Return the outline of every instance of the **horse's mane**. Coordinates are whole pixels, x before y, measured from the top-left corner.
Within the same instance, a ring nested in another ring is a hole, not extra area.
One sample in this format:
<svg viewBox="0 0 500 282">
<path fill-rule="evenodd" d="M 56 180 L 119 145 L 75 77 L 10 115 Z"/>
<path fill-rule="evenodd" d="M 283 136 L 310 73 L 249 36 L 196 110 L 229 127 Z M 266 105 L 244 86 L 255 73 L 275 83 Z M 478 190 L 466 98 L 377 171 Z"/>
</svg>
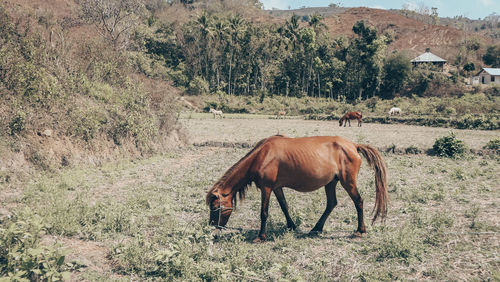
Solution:
<svg viewBox="0 0 500 282">
<path fill-rule="evenodd" d="M 260 150 L 263 144 L 268 140 L 274 137 L 285 137 L 279 134 L 261 140 L 255 144 L 255 146 L 243 157 L 230 168 L 226 171 L 224 175 L 219 179 L 207 193 L 206 198 L 206 203 L 209 204 L 210 202 L 210 197 L 213 192 L 221 187 L 223 187 L 228 180 L 233 174 L 234 172 L 240 170 L 246 160 L 248 160 L 251 155 Z M 249 186 L 251 184 L 251 180 L 245 177 L 233 188 L 236 189 L 240 199 L 244 199 Z M 237 200 L 238 197 L 233 197 L 232 202 L 233 200 L 233 206 L 236 206 Z"/>
</svg>

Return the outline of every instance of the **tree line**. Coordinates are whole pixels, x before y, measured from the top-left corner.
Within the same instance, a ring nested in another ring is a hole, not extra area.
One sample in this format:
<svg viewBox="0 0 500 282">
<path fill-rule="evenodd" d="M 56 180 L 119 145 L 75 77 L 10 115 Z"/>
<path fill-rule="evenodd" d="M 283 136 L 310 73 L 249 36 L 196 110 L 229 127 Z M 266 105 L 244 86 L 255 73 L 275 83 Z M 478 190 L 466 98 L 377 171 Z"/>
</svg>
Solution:
<svg viewBox="0 0 500 282">
<path fill-rule="evenodd" d="M 321 16 L 317 14 L 308 16 L 293 15 L 283 23 L 264 23 L 254 22 L 236 12 L 227 12 L 222 0 L 215 9 L 209 7 L 209 1 L 173 1 L 169 4 L 152 0 L 148 1 L 116 0 L 105 2 L 94 0 L 79 0 L 82 7 L 81 17 L 89 23 L 95 24 L 100 34 L 111 43 L 115 49 L 136 49 L 149 55 L 155 64 L 162 64 L 167 68 L 168 78 L 178 87 L 192 94 L 221 93 L 232 95 L 278 95 L 294 97 L 323 97 L 349 100 L 364 99 L 372 97 L 391 98 L 397 95 L 441 96 L 460 92 L 459 73 L 454 73 L 451 77 L 427 70 L 413 70 L 408 55 L 403 52 L 388 52 L 387 47 L 393 40 L 391 33 L 381 34 L 363 21 L 356 22 L 352 28 L 355 38 L 340 37 L 331 38 Z M 173 7 L 172 5 L 183 5 L 196 14 L 191 20 L 180 23 L 160 15 L 159 11 Z M 464 75 L 474 71 L 474 64 L 468 61 L 469 47 L 460 58 L 458 65 Z M 238 4 L 258 10 L 260 1 L 248 0 Z M 494 58 L 497 47 L 489 47 L 485 62 L 492 61 L 488 56 Z M 141 19 L 146 26 L 133 30 L 133 26 L 142 26 Z M 139 14 L 143 17 L 133 17 Z M 479 47 L 470 50 L 477 51 Z"/>
<path fill-rule="evenodd" d="M 180 29 L 174 30 L 173 26 L 165 23 L 157 25 L 155 33 L 147 38 L 145 46 L 149 54 L 162 58 L 167 66 L 175 71 L 171 77 L 177 86 L 185 88 L 190 93 L 214 93 L 220 91 L 230 95 L 262 95 L 269 94 L 297 97 L 303 96 L 354 99 L 380 96 L 384 85 L 394 89 L 403 84 L 383 75 L 386 62 L 386 47 L 393 40 L 389 34 L 378 34 L 375 29 L 360 21 L 352 27 L 356 37 L 350 40 L 345 37 L 329 38 L 326 27 L 319 15 L 301 18 L 295 14 L 282 24 L 255 24 L 236 14 L 224 16 L 203 11 L 197 18 L 184 24 Z M 411 69 L 409 60 L 392 60 L 393 67 L 386 69 L 408 73 Z M 399 80 L 407 79 L 404 74 Z"/>
</svg>

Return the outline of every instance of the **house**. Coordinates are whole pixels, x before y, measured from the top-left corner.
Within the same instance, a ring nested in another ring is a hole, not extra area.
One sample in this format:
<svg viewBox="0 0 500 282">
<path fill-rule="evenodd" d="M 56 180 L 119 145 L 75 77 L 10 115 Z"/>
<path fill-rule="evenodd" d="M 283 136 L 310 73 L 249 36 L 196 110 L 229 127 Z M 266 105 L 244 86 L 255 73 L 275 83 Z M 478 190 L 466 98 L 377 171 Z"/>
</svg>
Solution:
<svg viewBox="0 0 500 282">
<path fill-rule="evenodd" d="M 412 60 L 411 61 L 414 67 L 421 66 L 427 66 L 431 65 L 436 67 L 442 70 L 444 69 L 444 65 L 447 61 L 443 59 L 432 53 L 427 48 L 426 52 L 418 56 Z"/>
<path fill-rule="evenodd" d="M 486 84 L 491 84 L 495 83 L 496 84 L 500 84 L 500 68 L 482 68 L 476 75 L 471 78 L 471 82 L 469 82 L 473 85 Z"/>
</svg>

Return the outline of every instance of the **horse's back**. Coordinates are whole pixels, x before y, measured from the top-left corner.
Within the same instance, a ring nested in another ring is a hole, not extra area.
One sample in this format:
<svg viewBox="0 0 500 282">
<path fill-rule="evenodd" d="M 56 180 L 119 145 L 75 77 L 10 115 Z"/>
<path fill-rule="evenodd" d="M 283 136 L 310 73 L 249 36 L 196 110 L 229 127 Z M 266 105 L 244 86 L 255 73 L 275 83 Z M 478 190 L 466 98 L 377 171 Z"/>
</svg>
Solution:
<svg viewBox="0 0 500 282">
<path fill-rule="evenodd" d="M 355 119 L 362 118 L 362 116 L 361 112 L 349 112 L 345 114 L 344 117 L 345 118 L 351 119 Z"/>
<path fill-rule="evenodd" d="M 280 187 L 289 187 L 299 191 L 311 191 L 323 186 L 332 181 L 336 175 L 345 174 L 345 169 L 354 166 L 356 173 L 361 163 L 361 158 L 357 152 L 357 148 L 356 144 L 348 140 L 338 136 L 318 136 L 314 137 L 303 137 L 299 138 L 277 137 L 267 139 L 263 144 L 254 164 L 253 172 L 262 180 L 264 185 Z"/>
</svg>

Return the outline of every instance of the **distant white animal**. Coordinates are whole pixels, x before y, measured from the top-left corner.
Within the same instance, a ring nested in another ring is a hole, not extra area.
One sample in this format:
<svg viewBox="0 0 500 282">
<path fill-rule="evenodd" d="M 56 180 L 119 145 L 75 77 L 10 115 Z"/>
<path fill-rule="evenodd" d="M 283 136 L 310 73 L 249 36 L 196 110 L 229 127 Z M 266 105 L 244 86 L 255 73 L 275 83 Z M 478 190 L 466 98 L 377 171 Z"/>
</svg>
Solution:
<svg viewBox="0 0 500 282">
<path fill-rule="evenodd" d="M 221 116 L 219 117 L 224 118 L 223 112 L 220 110 L 216 110 L 212 108 L 210 108 L 209 112 L 213 113 L 214 118 L 215 120 L 216 116 Z"/>
<path fill-rule="evenodd" d="M 401 109 L 397 107 L 392 107 L 394 108 L 391 108 L 389 112 L 388 112 L 390 116 L 396 115 L 396 114 L 400 116 L 401 114 Z"/>
</svg>

